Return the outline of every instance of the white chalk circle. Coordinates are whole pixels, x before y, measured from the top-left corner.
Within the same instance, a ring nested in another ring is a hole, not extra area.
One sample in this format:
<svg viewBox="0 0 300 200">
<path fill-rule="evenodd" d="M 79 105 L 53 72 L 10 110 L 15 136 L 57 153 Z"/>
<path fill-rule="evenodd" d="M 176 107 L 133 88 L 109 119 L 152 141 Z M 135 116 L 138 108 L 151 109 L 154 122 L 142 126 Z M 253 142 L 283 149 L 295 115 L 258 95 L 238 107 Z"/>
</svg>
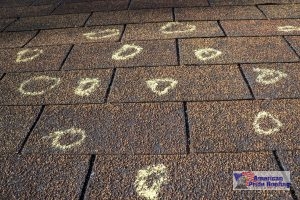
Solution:
<svg viewBox="0 0 300 200">
<path fill-rule="evenodd" d="M 16 62 L 19 63 L 23 62 L 27 62 L 33 60 L 38 57 L 43 53 L 43 50 L 41 49 L 26 49 L 19 51 L 17 54 Z M 31 55 L 32 54 L 34 55 Z"/>
<path fill-rule="evenodd" d="M 200 60 L 204 61 L 208 60 L 213 59 L 221 55 L 222 53 L 222 52 L 212 48 L 202 48 L 204 49 L 199 49 L 194 51 L 196 57 Z"/>
<path fill-rule="evenodd" d="M 93 31 L 86 33 L 84 33 L 83 36 L 84 36 L 88 39 L 92 40 L 96 40 L 100 39 L 109 38 L 116 36 L 118 36 L 120 33 L 121 32 L 117 29 L 107 29 L 103 30 Z"/>
<path fill-rule="evenodd" d="M 266 85 L 273 84 L 288 76 L 287 74 L 278 70 L 268 69 L 253 68 L 253 71 L 258 73 L 258 75 L 256 79 L 256 82 Z"/>
<path fill-rule="evenodd" d="M 49 134 L 50 135 L 42 138 L 45 139 L 52 138 L 52 145 L 55 149 L 56 148 L 63 150 L 66 150 L 74 147 L 79 145 L 85 140 L 86 136 L 85 131 L 81 129 L 77 128 L 72 128 L 65 130 L 61 131 L 57 131 Z M 69 144 L 61 144 L 60 140 L 63 137 L 68 135 L 71 136 L 81 136 L 79 137 L 81 138 L 76 141 Z"/>
<path fill-rule="evenodd" d="M 130 44 L 126 44 L 124 45 L 123 45 L 120 49 L 113 53 L 112 58 L 112 59 L 117 60 L 127 60 L 133 58 L 143 50 L 143 48 L 139 46 L 133 44 L 129 45 Z M 123 55 L 121 54 L 125 54 L 125 55 Z M 133 52 L 130 52 L 131 51 Z M 129 52 L 131 53 L 128 53 Z M 126 54 L 127 53 L 127 56 Z"/>
<path fill-rule="evenodd" d="M 188 33 L 192 32 L 196 30 L 196 27 L 197 26 L 186 23 L 176 22 L 168 22 L 167 24 L 163 25 L 160 29 L 161 32 L 165 34 L 169 34 L 184 33 Z"/>
<path fill-rule="evenodd" d="M 167 183 L 169 179 L 167 173 L 167 168 L 163 164 L 159 164 L 157 165 L 149 166 L 144 169 L 139 170 L 136 177 L 135 184 L 136 191 L 138 194 L 140 196 L 150 200 L 154 200 L 158 199 L 159 193 L 160 190 L 162 185 Z M 151 185 L 148 184 L 151 183 Z"/>
<path fill-rule="evenodd" d="M 79 96 L 88 96 L 94 92 L 99 86 L 100 84 L 100 80 L 96 78 L 82 78 L 84 79 L 80 79 L 78 83 L 79 84 L 75 89 L 75 94 Z"/>
<path fill-rule="evenodd" d="M 50 90 L 51 90 L 60 84 L 61 81 L 60 78 L 46 76 L 44 75 L 40 75 L 42 76 L 37 76 L 29 79 L 21 83 L 21 84 L 18 90 L 20 90 L 18 91 L 24 95 L 29 96 L 34 96 L 41 95 Z M 43 90 L 39 91 L 34 91 L 32 92 L 25 89 L 27 85 L 36 81 L 53 82 L 52 84 Z"/>
<path fill-rule="evenodd" d="M 275 133 L 279 131 L 280 131 L 280 129 L 283 125 L 277 118 L 268 112 L 264 111 L 262 111 L 258 113 L 254 120 L 253 125 L 254 129 L 257 134 L 266 135 L 270 135 Z M 265 119 L 263 118 L 267 118 L 273 121 L 276 125 L 277 126 L 268 130 L 263 130 L 260 126 L 260 120 Z"/>
<path fill-rule="evenodd" d="M 179 82 L 175 80 L 170 78 L 164 78 L 162 79 L 155 79 L 147 80 L 146 83 L 149 88 L 155 93 L 160 96 L 163 95 L 167 94 L 171 89 L 175 88 L 178 83 Z M 169 85 L 162 90 L 158 90 L 158 88 L 159 84 L 163 84 L 166 83 Z"/>
<path fill-rule="evenodd" d="M 300 26 L 296 27 L 298 26 L 279 26 L 278 29 L 278 31 L 286 32 L 299 31 L 300 31 Z"/>
</svg>

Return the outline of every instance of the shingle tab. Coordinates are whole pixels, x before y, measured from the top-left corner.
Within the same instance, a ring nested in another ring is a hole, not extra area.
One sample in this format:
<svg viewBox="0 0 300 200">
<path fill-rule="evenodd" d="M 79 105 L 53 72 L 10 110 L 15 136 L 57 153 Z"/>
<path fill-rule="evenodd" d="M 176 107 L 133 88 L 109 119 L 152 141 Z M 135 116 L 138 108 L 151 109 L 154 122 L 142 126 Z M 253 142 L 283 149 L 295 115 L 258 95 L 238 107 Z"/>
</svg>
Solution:
<svg viewBox="0 0 300 200">
<path fill-rule="evenodd" d="M 228 38 L 188 39 L 179 39 L 180 49 L 180 59 L 181 64 L 218 64 L 241 63 L 248 63 L 271 62 L 288 62 L 299 61 L 299 58 L 295 54 L 290 48 L 283 38 L 277 37 L 234 37 Z"/>
<path fill-rule="evenodd" d="M 7 72 L 37 71 L 58 70 L 60 67 L 64 58 L 69 51 L 70 47 L 68 44 L 64 46 L 50 46 L 42 47 L 22 48 L 4 49 L 0 51 L 0 71 Z"/>
<path fill-rule="evenodd" d="M 22 32 L 6 32 L 0 33 L 0 48 L 10 48 L 21 47 L 27 43 L 30 39 L 34 37 L 37 32 L 38 31 L 24 31 Z"/>
<path fill-rule="evenodd" d="M 153 40 L 162 39 L 179 38 L 202 37 L 209 37 L 224 36 L 224 35 L 217 22 L 204 22 L 198 21 L 200 22 L 171 22 L 157 23 L 135 24 L 130 24 L 126 26 L 126 30 L 123 39 L 126 40 Z"/>
<path fill-rule="evenodd" d="M 119 10 L 123 10 L 127 9 L 129 0 L 104 0 L 101 1 L 79 2 L 80 3 L 62 3 L 54 12 L 54 14 L 60 14 L 79 13 L 89 13 L 93 11 L 100 11 Z"/>
<path fill-rule="evenodd" d="M 87 22 L 87 25 L 103 25 L 120 24 L 135 23 L 156 22 L 168 21 L 172 21 L 172 10 L 170 9 L 146 9 L 144 10 L 125 10 L 121 11 L 101 12 L 95 12 Z"/>
<path fill-rule="evenodd" d="M 248 81 L 251 87 L 253 92 L 256 99 L 265 99 L 288 98 L 300 98 L 300 80 L 299 82 L 300 73 L 299 64 L 295 63 L 278 63 L 274 64 L 250 64 L 242 65 L 243 70 Z"/>
<path fill-rule="evenodd" d="M 164 104 L 109 104 L 66 106 L 52 106 L 46 107 L 37 127 L 33 132 L 24 150 L 25 153 L 34 152 L 69 154 L 138 154 L 182 154 L 186 153 L 186 144 L 184 122 L 184 113 L 182 103 L 166 103 Z"/>
<path fill-rule="evenodd" d="M 175 16 L 176 20 L 218 20 L 239 19 L 265 19 L 266 17 L 254 6 L 216 6 L 214 7 L 205 7 L 183 8 L 175 8 Z"/>
<path fill-rule="evenodd" d="M 158 199 L 165 199 L 169 200 L 174 199 L 245 199 L 249 198 L 254 199 L 292 199 L 289 191 L 233 191 L 232 187 L 232 172 L 236 170 L 279 170 L 275 160 L 272 154 L 268 152 L 262 152 L 236 154 L 231 153 L 217 154 L 196 154 L 188 156 L 170 155 L 172 156 L 113 156 L 97 157 L 95 162 L 92 179 L 85 198 L 92 199 L 98 198 L 105 199 L 147 199 L 151 194 Z"/>
<path fill-rule="evenodd" d="M 21 18 L 6 29 L 8 31 L 12 31 L 31 30 L 43 29 L 60 28 L 75 27 L 82 26 L 87 18 L 88 18 L 89 14 L 71 14 L 69 15 L 53 15 L 49 16 L 31 17 L 27 17 Z"/>
<path fill-rule="evenodd" d="M 288 4 L 284 5 L 260 5 L 259 8 L 265 13 L 267 17 L 272 19 L 285 18 L 299 18 L 300 16 L 300 4 Z"/>
<path fill-rule="evenodd" d="M 6 156 L 1 155 L 0 159 L 5 162 L 0 162 L 1 171 L 0 174 L 0 180 L 1 190 L 0 195 L 1 199 L 46 199 L 50 197 L 61 199 L 79 199 L 81 191 L 88 168 L 88 164 L 89 156 L 69 156 L 65 155 L 59 156 L 44 155 L 12 156 Z"/>
<path fill-rule="evenodd" d="M 102 42 L 112 42 L 117 41 L 120 39 L 122 31 L 123 31 L 124 27 L 119 25 L 120 26 L 111 26 L 89 27 L 71 28 L 63 29 L 41 30 L 39 34 L 26 46 L 52 45 L 67 44 L 79 44 L 83 43 Z"/>
<path fill-rule="evenodd" d="M 130 5 L 130 9 L 136 9 L 149 8 L 153 8 L 172 7 L 185 7 L 202 6 L 207 6 L 209 5 L 207 0 L 158 0 L 154 1 L 142 0 L 132 0 L 131 4 Z"/>
<path fill-rule="evenodd" d="M 122 43 L 115 43 L 108 45 L 104 43 L 100 44 L 93 44 L 75 45 L 72 51 L 68 57 L 62 69 L 79 69 L 102 68 L 127 67 L 134 66 L 149 66 L 172 65 L 178 65 L 176 51 L 175 40 L 158 40 L 154 42 L 150 41 L 130 41 Z"/>
<path fill-rule="evenodd" d="M 141 68 L 117 69 L 116 75 L 114 80 L 109 98 L 109 102 L 127 102 L 178 101 L 192 101 L 238 99 L 250 99 L 251 96 L 240 72 L 237 66 L 225 66 L 188 66 Z"/>
<path fill-rule="evenodd" d="M 87 70 L 83 71 L 72 71 L 62 72 L 58 71 L 54 72 L 26 73 L 22 73 L 6 74 L 6 75 L 1 82 L 0 87 L 0 92 L 7 95 L 0 96 L 0 103 L 7 105 L 32 105 L 55 104 L 67 104 L 90 103 L 99 103 L 104 102 L 105 94 L 110 81 L 111 74 L 111 70 L 97 70 L 90 71 Z"/>
<path fill-rule="evenodd" d="M 276 100 L 254 101 L 209 102 L 197 103 L 188 103 L 188 111 L 191 134 L 191 152 L 195 153 L 204 152 L 231 152 L 254 151 L 259 151 L 285 149 L 290 150 L 295 149 L 299 147 L 299 135 L 300 133 L 298 123 L 300 119 L 300 111 L 299 100 Z"/>
<path fill-rule="evenodd" d="M 222 21 L 221 24 L 225 31 L 228 36 L 265 36 L 288 35 L 300 35 L 300 19 L 288 19 L 284 20 L 234 20 Z"/>
<path fill-rule="evenodd" d="M 26 107 L 0 106 L 0 154 L 13 154 L 17 153 L 20 148 L 23 141 L 29 132 L 31 127 L 34 123 L 37 116 L 39 112 L 39 107 L 34 107 L 28 106 Z"/>
</svg>

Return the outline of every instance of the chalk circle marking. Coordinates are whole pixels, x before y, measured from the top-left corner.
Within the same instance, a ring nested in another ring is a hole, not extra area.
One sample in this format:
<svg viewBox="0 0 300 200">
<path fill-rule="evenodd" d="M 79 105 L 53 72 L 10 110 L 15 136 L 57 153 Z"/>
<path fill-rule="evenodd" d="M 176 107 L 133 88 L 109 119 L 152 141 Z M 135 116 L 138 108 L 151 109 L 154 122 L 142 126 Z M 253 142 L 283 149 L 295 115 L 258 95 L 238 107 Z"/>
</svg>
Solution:
<svg viewBox="0 0 300 200">
<path fill-rule="evenodd" d="M 83 36 L 85 36 L 87 39 L 94 40 L 109 38 L 116 36 L 118 36 L 120 33 L 121 32 L 117 29 L 107 29 L 103 30 L 93 31 L 86 33 L 84 33 Z"/>
<path fill-rule="evenodd" d="M 298 26 L 279 26 L 278 29 L 278 31 L 286 32 L 299 31 L 300 31 L 300 26 L 296 27 Z"/>
<path fill-rule="evenodd" d="M 42 95 L 46 92 L 53 89 L 54 88 L 59 85 L 61 81 L 60 78 L 46 76 L 44 75 L 40 76 L 37 76 L 29 79 L 21 83 L 21 84 L 18 90 L 20 90 L 18 91 L 24 95 L 29 96 L 33 96 Z M 52 81 L 54 82 L 51 86 L 44 90 L 32 92 L 28 91 L 27 92 L 24 88 L 30 83 L 34 81 Z"/>
<path fill-rule="evenodd" d="M 253 71 L 258 73 L 258 75 L 256 79 L 256 82 L 266 85 L 273 84 L 288 76 L 287 74 L 278 70 L 268 69 L 266 69 L 254 68 Z"/>
<path fill-rule="evenodd" d="M 128 45 L 130 44 L 126 44 L 124 45 L 119 49 L 113 53 L 112 58 L 112 59 L 117 60 L 127 60 L 133 58 L 143 50 L 143 48 L 139 46 L 132 44 Z M 131 51 L 129 50 L 134 50 L 133 52 L 127 55 L 120 55 L 126 53 L 126 51 Z"/>
<path fill-rule="evenodd" d="M 66 130 L 53 132 L 48 135 L 50 136 L 46 136 L 42 138 L 44 139 L 48 139 L 51 138 L 52 140 L 52 146 L 59 149 L 64 150 L 70 149 L 81 144 L 86 138 L 86 135 L 84 130 L 77 128 L 73 128 L 75 127 Z M 61 138 L 69 134 L 75 136 L 77 135 L 80 136 L 80 139 L 70 144 L 61 144 L 60 142 Z"/>
<path fill-rule="evenodd" d="M 149 200 L 154 200 L 158 199 L 159 193 L 160 190 L 162 185 L 167 183 L 169 180 L 167 173 L 167 169 L 165 165 L 161 164 L 157 164 L 159 165 L 152 165 L 138 171 L 137 174 L 136 179 L 134 184 L 137 192 L 139 196 L 143 197 Z M 148 179 L 151 177 L 155 177 L 150 180 Z M 150 185 L 147 183 L 149 182 L 153 183 Z"/>
<path fill-rule="evenodd" d="M 257 134 L 264 135 L 270 135 L 280 131 L 280 129 L 283 125 L 275 115 L 274 117 L 271 113 L 264 111 L 262 111 L 258 113 L 254 120 L 253 125 L 254 129 Z M 268 130 L 263 130 L 260 126 L 260 120 L 265 119 L 263 118 L 268 118 L 272 120 L 276 125 L 276 127 L 272 128 L 271 128 Z"/>
<path fill-rule="evenodd" d="M 221 55 L 222 53 L 221 51 L 211 48 L 200 48 L 202 49 L 198 49 L 194 51 L 196 57 L 200 60 L 204 61 L 208 60 L 213 59 Z"/>
<path fill-rule="evenodd" d="M 78 85 L 75 89 L 75 94 L 79 96 L 88 96 L 92 94 L 99 86 L 100 84 L 100 80 L 97 78 L 83 78 L 79 80 Z M 88 86 L 90 87 L 85 87 Z"/>
<path fill-rule="evenodd" d="M 189 23 L 174 22 L 170 22 L 164 25 L 160 28 L 160 31 L 165 34 L 170 34 L 183 33 L 187 33 L 192 32 L 196 30 L 196 26 L 195 25 L 187 24 Z M 186 28 L 181 30 L 177 30 L 171 31 L 173 30 L 169 30 L 167 29 L 172 29 L 174 27 L 177 26 L 182 26 Z"/>
<path fill-rule="evenodd" d="M 160 96 L 167 94 L 171 89 L 175 88 L 178 83 L 179 82 L 175 80 L 170 78 L 164 78 L 160 79 L 155 79 L 147 80 L 146 83 L 149 88 L 155 93 Z M 157 88 L 159 84 L 160 83 L 169 83 L 169 86 L 165 87 L 162 91 L 158 90 L 157 89 Z"/>
<path fill-rule="evenodd" d="M 16 62 L 19 63 L 23 62 L 27 62 L 33 60 L 38 57 L 43 53 L 43 50 L 41 49 L 26 49 L 19 51 L 17 54 Z M 26 54 L 30 54 L 31 53 L 36 53 L 30 57 L 26 57 Z"/>
</svg>

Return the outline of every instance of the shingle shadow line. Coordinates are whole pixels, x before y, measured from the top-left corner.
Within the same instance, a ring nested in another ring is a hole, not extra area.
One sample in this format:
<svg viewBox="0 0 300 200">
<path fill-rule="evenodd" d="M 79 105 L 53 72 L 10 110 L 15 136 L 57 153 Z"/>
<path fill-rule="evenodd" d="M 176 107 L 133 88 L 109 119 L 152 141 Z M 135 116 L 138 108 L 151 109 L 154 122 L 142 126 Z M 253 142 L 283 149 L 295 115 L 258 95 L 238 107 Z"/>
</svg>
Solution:
<svg viewBox="0 0 300 200">
<path fill-rule="evenodd" d="M 228 37 L 226 33 L 226 32 L 221 24 L 220 20 L 217 20 L 217 23 L 219 27 L 223 33 L 225 37 Z"/>
<path fill-rule="evenodd" d="M 92 11 L 85 21 L 81 27 L 87 27 L 87 23 L 93 14 L 95 12 Z"/>
<path fill-rule="evenodd" d="M 0 81 L 5 77 L 6 73 L 3 73 L 0 77 Z"/>
<path fill-rule="evenodd" d="M 23 45 L 20 47 L 23 48 L 33 40 L 40 32 L 40 30 L 37 30 L 35 34 Z"/>
<path fill-rule="evenodd" d="M 31 46 L 29 47 L 38 47 L 57 46 L 68 45 L 72 44 L 79 45 L 98 44 L 104 44 L 102 45 L 113 43 L 113 44 L 118 43 L 122 44 L 124 43 L 135 42 L 139 42 L 139 41 L 143 42 L 159 41 L 174 40 L 178 39 L 179 40 L 200 39 L 211 39 L 230 38 L 258 38 L 275 37 L 292 36 L 300 36 L 300 34 L 298 35 L 294 34 L 292 35 L 275 35 L 255 36 L 228 36 L 223 35 L 217 36 L 210 37 L 212 36 L 203 36 L 201 37 L 197 36 L 187 37 L 169 38 L 165 38 L 159 39 L 161 38 L 153 39 L 148 39 L 128 40 L 123 40 L 124 36 L 120 37 L 120 39 L 116 41 L 107 41 L 93 42 L 79 43 L 81 42 L 75 43 L 53 44 L 43 44 Z M 17 47 L 1 48 L 0 46 L 0 49 L 10 49 L 19 48 Z M 123 28 L 122 34 L 125 35 L 124 33 L 127 26 L 128 25 L 124 25 L 124 30 Z"/>
<path fill-rule="evenodd" d="M 65 63 L 67 59 L 75 45 L 73 44 L 72 44 L 67 53 L 65 56 L 65 57 L 61 63 L 60 67 L 58 71 L 61 71 L 63 67 L 63 66 Z"/>
<path fill-rule="evenodd" d="M 36 0 L 32 1 L 32 3 L 28 6 L 34 6 L 35 3 L 39 1 L 40 0 Z"/>
<path fill-rule="evenodd" d="M 63 0 L 61 0 L 57 3 L 56 7 L 55 5 L 53 9 L 49 14 L 50 15 L 52 15 L 57 8 L 60 7 L 61 3 L 62 5 Z"/>
<path fill-rule="evenodd" d="M 0 30 L 0 32 L 7 32 L 5 30 L 11 25 L 18 21 L 20 18 L 21 17 L 17 17 L 16 19 L 9 23 Z M 9 18 L 8 17 L 8 19 L 9 19 Z"/>
<path fill-rule="evenodd" d="M 242 77 L 243 77 L 243 79 L 246 84 L 251 95 L 254 100 L 255 98 L 255 96 L 252 89 L 250 84 L 242 68 L 240 64 L 238 64 L 238 67 Z"/>
<path fill-rule="evenodd" d="M 300 63 L 300 59 L 299 61 L 293 61 L 289 62 L 285 61 L 279 62 L 264 62 L 250 63 L 252 62 L 246 63 L 234 63 L 218 64 L 212 63 L 214 64 L 192 64 L 172 65 L 157 65 L 153 66 L 153 65 L 130 66 L 126 66 L 114 67 L 118 70 L 119 69 L 133 69 L 138 68 L 157 68 L 161 67 L 165 68 L 172 67 L 185 67 L 183 66 L 192 67 L 199 67 L 220 66 L 226 66 L 233 65 L 238 66 L 238 64 L 244 65 L 255 64 L 272 64 L 276 63 L 281 64 L 287 63 L 288 64 L 296 64 Z M 111 67 L 106 67 L 100 68 L 94 67 L 92 68 L 70 69 L 55 69 L 40 71 L 25 71 L 19 72 L 15 71 L 9 72 L 5 72 L 8 74 L 14 74 L 31 73 L 56 72 L 60 71 L 63 72 L 82 71 L 109 69 L 114 69 Z"/>
<path fill-rule="evenodd" d="M 0 106 L 41 106 L 42 104 L 46 106 L 72 106 L 89 105 L 93 105 L 116 104 L 114 105 L 121 104 L 160 104 L 177 103 L 181 103 L 185 102 L 189 104 L 190 103 L 201 103 L 220 102 L 230 102 L 249 101 L 268 101 L 272 100 L 276 101 L 289 100 L 300 100 L 300 98 L 278 98 L 274 99 L 262 98 L 258 98 L 254 99 L 250 98 L 246 98 L 242 99 L 220 99 L 192 100 L 184 100 L 184 99 L 176 101 L 177 100 L 163 101 L 138 101 L 134 102 L 126 101 L 118 101 L 120 102 L 113 101 L 109 101 L 106 103 L 102 102 L 98 103 L 92 103 L 94 102 L 88 103 L 65 103 L 53 104 L 49 103 L 33 104 L 1 104 Z"/>
<path fill-rule="evenodd" d="M 226 5 L 214 4 L 210 2 L 207 3 L 210 5 L 205 5 L 199 6 L 201 5 L 193 6 L 194 5 L 188 6 L 171 6 L 159 7 L 155 7 L 137 8 L 132 8 L 128 10 L 142 10 L 159 9 L 164 9 L 171 8 L 180 9 L 201 8 L 221 7 L 233 7 L 231 6 L 240 7 L 251 6 L 253 7 L 261 5 L 271 5 L 273 4 L 244 4 Z M 275 3 L 275 4 L 272 5 L 288 5 L 291 3 Z M 296 4 L 300 4 L 298 3 L 293 3 Z M 100 12 L 102 11 L 97 11 Z"/>
<path fill-rule="evenodd" d="M 129 10 L 131 6 L 132 0 L 129 0 L 127 7 L 127 10 Z"/>
<path fill-rule="evenodd" d="M 280 160 L 279 156 L 277 152 L 277 150 L 273 150 L 272 153 L 273 151 L 273 155 L 275 159 L 280 170 L 281 171 L 287 171 L 286 166 L 285 168 L 283 164 Z M 293 182 L 290 188 L 290 192 L 293 199 L 294 200 L 298 200 L 298 198 L 296 194 L 295 189 L 293 187 Z"/>
<path fill-rule="evenodd" d="M 208 6 L 210 6 L 211 8 L 212 5 L 210 1 L 211 0 L 206 0 L 208 4 Z"/>
<path fill-rule="evenodd" d="M 138 40 L 122 40 L 121 42 L 120 38 L 118 41 L 103 41 L 97 42 L 75 43 L 55 44 L 42 44 L 40 45 L 28 46 L 33 48 L 36 47 L 51 47 L 55 46 L 72 45 L 80 45 L 99 44 L 107 44 L 114 43 L 112 44 L 121 43 L 119 44 L 123 43 L 136 42 L 134 41 L 140 42 L 138 41 L 145 42 L 157 41 L 176 40 L 180 40 L 199 39 L 212 39 L 229 38 L 257 38 L 276 37 L 281 37 L 296 36 L 300 36 L 300 34 L 298 35 L 292 34 L 294 35 L 276 35 L 256 36 L 223 36 L 225 35 L 210 37 L 211 36 L 195 37 L 189 37 L 183 38 L 185 37 L 177 38 L 168 38 L 158 39 Z M 0 49 L 14 49 L 21 48 L 23 47 L 0 47 Z M 125 29 L 125 27 L 123 30 L 124 33 Z M 6 32 L 4 33 L 8 33 L 10 32 Z M 29 40 L 28 44 L 30 42 Z"/>
<path fill-rule="evenodd" d="M 177 64 L 179 67 L 181 63 L 180 59 L 181 61 L 180 56 L 180 49 L 179 40 L 177 39 L 175 39 L 176 53 L 177 60 Z"/>
<path fill-rule="evenodd" d="M 123 40 L 125 33 L 126 27 L 127 29 L 127 24 L 124 24 L 123 27 L 123 29 L 120 35 L 120 38 L 116 41 L 113 43 L 117 43 L 120 42 L 118 43 L 125 42 Z"/>
<path fill-rule="evenodd" d="M 176 21 L 175 10 L 175 8 L 172 8 L 172 17 L 173 21 Z"/>
<path fill-rule="evenodd" d="M 105 94 L 104 101 L 104 103 L 107 103 L 109 96 L 112 86 L 113 82 L 115 78 L 116 70 L 116 68 L 114 68 L 112 72 L 109 84 Z"/>
<path fill-rule="evenodd" d="M 30 136 L 32 132 L 36 126 L 44 110 L 45 106 L 46 105 L 42 105 L 38 114 L 34 122 L 29 131 L 22 142 L 18 151 L 18 154 L 21 154 L 24 147 Z"/>
<path fill-rule="evenodd" d="M 93 167 L 95 162 L 96 156 L 95 154 L 92 154 L 90 159 L 89 161 L 89 165 L 88 169 L 83 185 L 79 199 L 79 200 L 83 200 L 85 199 L 85 195 L 88 187 L 92 172 L 93 172 Z"/>
<path fill-rule="evenodd" d="M 182 153 L 184 152 L 179 153 L 159 154 L 149 154 L 143 153 L 145 154 L 139 154 L 117 153 L 114 154 L 110 153 L 80 153 L 78 154 L 70 152 L 71 153 L 50 153 L 50 154 L 47 152 L 28 152 L 21 154 L 24 155 L 48 155 L 65 156 L 69 156 L 88 155 L 94 155 L 97 157 L 102 157 L 121 156 L 127 157 L 138 156 L 148 156 L 159 157 L 164 156 L 162 157 L 173 156 L 177 156 L 175 155 L 182 156 L 193 156 L 197 155 L 214 154 L 235 154 L 254 153 L 263 153 L 267 152 L 272 153 L 273 150 L 264 149 L 262 150 L 256 150 L 236 151 L 218 151 L 202 152 L 196 151 L 198 152 L 191 152 L 190 154 Z"/>
<path fill-rule="evenodd" d="M 284 40 L 288 45 L 290 48 L 298 57 L 300 60 L 300 54 L 298 54 L 298 53 L 291 43 L 290 43 L 286 37 L 287 36 L 282 36 Z"/>
<path fill-rule="evenodd" d="M 74 26 L 70 27 L 58 27 L 50 28 L 52 27 L 45 28 L 29 29 L 31 28 L 26 29 L 16 30 L 5 30 L 6 28 L 16 21 L 18 20 L 16 18 L 16 20 L 12 22 L 2 29 L 1 32 L 22 32 L 26 31 L 45 30 L 52 30 L 61 29 L 78 28 Z M 141 22 L 119 23 L 97 24 L 87 24 L 85 27 L 105 26 L 110 26 L 125 25 L 125 24 L 129 25 L 153 23 L 160 23 L 169 22 L 172 20 L 161 20 L 163 21 L 151 22 L 147 22 L 139 23 Z M 268 20 L 266 19 L 213 19 L 209 20 L 205 19 L 195 19 L 191 20 L 176 20 L 179 22 L 192 22 L 196 21 L 201 22 L 215 22 L 219 20 L 222 21 L 235 21 L 254 20 Z M 279 20 L 294 19 L 294 20 L 299 18 L 275 18 L 270 20 Z M 89 14 L 91 13 L 87 13 L 85 14 Z M 248 35 L 247 37 L 249 37 Z"/>
<path fill-rule="evenodd" d="M 186 153 L 189 154 L 190 154 L 190 148 L 191 140 L 190 133 L 189 120 L 188 115 L 187 102 L 183 102 L 184 117 L 185 123 L 186 143 Z"/>
<path fill-rule="evenodd" d="M 12 72 L 5 72 L 8 74 L 14 74 L 31 73 L 41 73 L 46 72 L 44 73 L 51 72 L 59 72 L 57 71 L 66 72 L 70 72 L 75 71 L 73 72 L 80 71 L 98 70 L 112 69 L 111 70 L 114 68 L 110 67 L 104 67 L 102 68 L 93 68 L 75 69 L 63 69 L 63 67 L 60 71 L 60 69 L 55 69 L 40 71 L 28 71 L 16 72 L 18 71 Z M 143 68 L 148 67 L 146 68 L 152 67 L 150 68 L 161 67 L 179 67 L 179 65 L 165 65 L 161 66 L 157 65 L 159 66 L 139 66 L 121 67 L 116 67 L 116 69 L 126 69 Z"/>
<path fill-rule="evenodd" d="M 259 6 L 259 5 L 254 6 L 263 14 L 266 19 L 270 19 L 269 18 Z"/>
</svg>

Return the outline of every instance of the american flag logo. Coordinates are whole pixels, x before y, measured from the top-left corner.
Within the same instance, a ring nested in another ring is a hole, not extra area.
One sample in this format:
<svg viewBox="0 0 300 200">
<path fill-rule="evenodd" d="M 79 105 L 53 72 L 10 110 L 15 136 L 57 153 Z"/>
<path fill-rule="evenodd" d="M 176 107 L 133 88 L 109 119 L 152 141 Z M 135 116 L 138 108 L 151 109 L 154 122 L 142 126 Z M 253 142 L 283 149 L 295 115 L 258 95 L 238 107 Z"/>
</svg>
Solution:
<svg viewBox="0 0 300 200">
<path fill-rule="evenodd" d="M 255 176 L 255 174 L 254 173 L 250 171 L 245 171 L 247 172 L 242 172 L 242 177 L 243 175 L 246 179 L 246 185 L 249 186 L 249 182 L 255 182 L 254 178 Z"/>
</svg>

